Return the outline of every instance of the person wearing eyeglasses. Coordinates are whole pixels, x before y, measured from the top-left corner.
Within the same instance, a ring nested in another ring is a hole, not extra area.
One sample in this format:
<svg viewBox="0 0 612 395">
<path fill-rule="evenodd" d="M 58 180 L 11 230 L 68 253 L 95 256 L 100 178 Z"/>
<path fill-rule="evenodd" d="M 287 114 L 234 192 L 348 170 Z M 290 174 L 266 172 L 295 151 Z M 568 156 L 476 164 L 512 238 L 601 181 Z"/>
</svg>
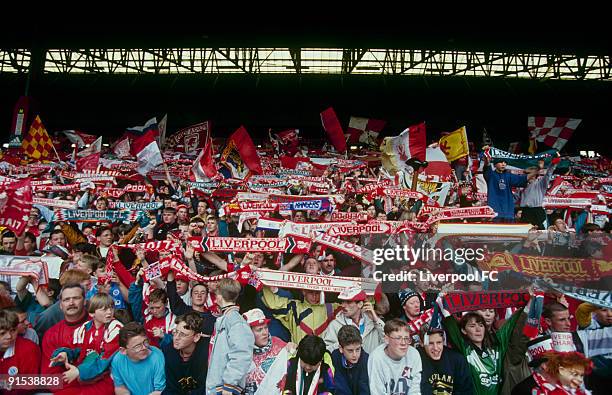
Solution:
<svg viewBox="0 0 612 395">
<path fill-rule="evenodd" d="M 166 386 L 163 394 L 205 394 L 206 380 L 208 369 L 208 349 L 210 338 L 201 333 L 203 318 L 195 311 L 177 317 L 175 321 L 176 327 L 173 331 L 173 340 L 171 344 L 164 344 L 162 347 L 165 363 Z"/>
<path fill-rule="evenodd" d="M 400 394 L 421 394 L 421 383 L 422 365 L 421 358 L 417 350 L 411 346 L 411 336 L 407 323 L 399 319 L 392 319 L 385 324 L 385 343 L 377 347 L 370 355 L 368 362 L 368 368 L 370 383 L 370 393 L 375 394 L 395 395 Z"/>
<path fill-rule="evenodd" d="M 145 329 L 142 325 L 136 322 L 129 322 L 119 332 L 119 351 L 115 356 L 111 364 L 111 373 L 114 383 L 115 395 L 160 395 L 166 386 L 166 380 L 164 362 L 164 356 L 161 350 L 150 345 Z"/>
</svg>

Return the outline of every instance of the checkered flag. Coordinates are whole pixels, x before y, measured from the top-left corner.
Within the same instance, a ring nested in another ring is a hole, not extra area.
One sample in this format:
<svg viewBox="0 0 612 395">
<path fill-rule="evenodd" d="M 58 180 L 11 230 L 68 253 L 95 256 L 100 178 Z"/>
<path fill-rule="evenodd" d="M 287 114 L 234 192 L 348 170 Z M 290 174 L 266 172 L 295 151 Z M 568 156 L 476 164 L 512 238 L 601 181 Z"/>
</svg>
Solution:
<svg viewBox="0 0 612 395">
<path fill-rule="evenodd" d="M 39 116 L 37 115 L 30 128 L 27 136 L 22 140 L 22 148 L 26 155 L 31 158 L 37 160 L 48 160 L 54 157 L 54 148 L 53 143 L 45 128 Z"/>
<path fill-rule="evenodd" d="M 532 116 L 528 118 L 528 130 L 529 128 L 531 138 L 543 143 L 560 151 L 572 135 L 574 131 L 579 125 L 582 120 L 578 119 L 551 117 L 536 117 Z"/>
</svg>

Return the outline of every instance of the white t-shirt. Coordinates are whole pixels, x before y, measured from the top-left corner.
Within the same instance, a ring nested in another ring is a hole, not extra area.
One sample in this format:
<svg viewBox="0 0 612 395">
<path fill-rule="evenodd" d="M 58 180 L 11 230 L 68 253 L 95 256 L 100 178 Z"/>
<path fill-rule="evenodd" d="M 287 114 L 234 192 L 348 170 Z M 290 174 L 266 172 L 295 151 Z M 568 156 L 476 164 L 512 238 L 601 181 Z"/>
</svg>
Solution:
<svg viewBox="0 0 612 395">
<path fill-rule="evenodd" d="M 409 347 L 405 356 L 397 362 L 385 354 L 386 344 L 382 344 L 372 351 L 369 357 L 368 363 L 368 367 L 370 383 L 370 391 L 372 394 L 397 395 L 406 395 L 421 394 L 420 390 L 422 366 L 420 355 L 415 348 Z"/>
</svg>

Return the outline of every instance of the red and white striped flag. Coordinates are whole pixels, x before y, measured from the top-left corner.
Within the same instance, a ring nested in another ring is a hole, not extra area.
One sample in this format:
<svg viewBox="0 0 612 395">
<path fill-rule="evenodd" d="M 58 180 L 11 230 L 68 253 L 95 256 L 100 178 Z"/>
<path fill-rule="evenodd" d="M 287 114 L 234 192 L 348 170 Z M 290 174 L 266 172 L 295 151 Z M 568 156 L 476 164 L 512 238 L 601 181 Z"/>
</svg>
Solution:
<svg viewBox="0 0 612 395">
<path fill-rule="evenodd" d="M 528 127 L 531 137 L 538 141 L 558 150 L 562 149 L 572 135 L 574 131 L 579 125 L 582 120 L 580 119 L 563 118 L 555 117 L 544 117 L 530 116 L 528 119 Z"/>
<path fill-rule="evenodd" d="M 195 181 L 200 182 L 208 181 L 218 175 L 218 172 L 213 160 L 212 143 L 212 139 L 207 137 L 207 142 L 194 163 L 191 172 Z"/>
<path fill-rule="evenodd" d="M 144 126 L 140 126 L 129 128 L 126 133 L 130 141 L 130 152 L 132 155 L 137 157 L 138 165 L 138 173 L 145 175 L 151 170 L 164 162 L 157 142 L 157 138 L 159 134 L 157 126 L 156 118 L 151 118 Z"/>
<path fill-rule="evenodd" d="M 347 131 L 349 135 L 348 142 L 352 144 L 361 143 L 368 145 L 374 145 L 372 144 L 368 144 L 371 139 L 375 141 L 379 134 L 383 129 L 387 121 L 357 117 L 350 117 L 349 124 Z"/>
</svg>

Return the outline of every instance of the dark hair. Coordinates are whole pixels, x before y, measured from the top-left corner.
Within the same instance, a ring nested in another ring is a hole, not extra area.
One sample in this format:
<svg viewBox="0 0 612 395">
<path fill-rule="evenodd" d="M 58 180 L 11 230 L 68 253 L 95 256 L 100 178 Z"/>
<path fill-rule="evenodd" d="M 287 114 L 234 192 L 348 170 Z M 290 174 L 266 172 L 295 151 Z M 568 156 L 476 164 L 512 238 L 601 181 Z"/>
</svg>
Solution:
<svg viewBox="0 0 612 395">
<path fill-rule="evenodd" d="M 31 242 L 35 244 L 36 242 L 36 237 L 33 233 L 29 232 L 25 232 L 24 238 L 26 238 L 30 240 Z M 36 249 L 36 246 L 35 247 Z"/>
<path fill-rule="evenodd" d="M 0 285 L 2 285 L 7 291 L 7 292 L 11 293 L 12 290 L 11 285 L 9 282 L 2 280 L 0 280 Z"/>
<path fill-rule="evenodd" d="M 345 347 L 352 344 L 362 344 L 362 338 L 359 331 L 355 326 L 351 325 L 343 325 L 338 332 L 337 336 L 338 340 L 340 346 Z"/>
<path fill-rule="evenodd" d="M 65 236 L 64 232 L 60 229 L 55 229 L 50 232 L 49 239 L 51 239 L 53 235 L 57 234 L 61 234 L 60 233 Z"/>
<path fill-rule="evenodd" d="M 137 322 L 129 322 L 122 327 L 119 332 L 119 347 L 126 347 L 129 340 L 134 337 L 138 336 L 142 336 L 146 337 L 146 332 L 144 326 Z"/>
<path fill-rule="evenodd" d="M 459 324 L 460 328 L 461 329 L 465 329 L 466 325 L 471 321 L 473 320 L 481 324 L 486 328 L 486 323 L 484 319 L 480 314 L 473 312 L 467 312 L 461 319 Z"/>
<path fill-rule="evenodd" d="M 19 320 L 16 312 L 10 311 L 6 309 L 0 309 L 0 330 L 8 331 L 9 330 L 13 330 L 17 328 Z"/>
<path fill-rule="evenodd" d="M 297 351 L 297 355 L 299 359 L 306 363 L 310 365 L 315 365 L 319 363 L 323 360 L 324 355 L 326 351 L 326 346 L 324 341 L 320 337 L 312 335 L 308 335 L 302 339 L 299 343 Z"/>
<path fill-rule="evenodd" d="M 588 223 L 582 226 L 581 233 L 586 234 L 593 231 L 601 230 L 601 228 L 599 225 L 592 223 Z"/>
<path fill-rule="evenodd" d="M 2 234 L 2 238 L 7 238 L 11 237 L 16 238 L 16 236 L 14 232 L 10 231 L 7 231 Z"/>
<path fill-rule="evenodd" d="M 74 246 L 73 251 L 81 252 L 83 253 L 92 255 L 96 255 L 96 246 L 93 244 L 82 242 L 78 243 Z"/>
<path fill-rule="evenodd" d="M 459 325 L 460 329 L 464 330 L 467 325 L 470 321 L 474 321 L 481 324 L 485 329 L 483 341 L 482 343 L 483 349 L 491 348 L 495 346 L 497 343 L 496 339 L 487 328 L 486 323 L 484 319 L 480 314 L 473 312 L 467 312 L 461 319 Z"/>
<path fill-rule="evenodd" d="M 542 317 L 550 319 L 552 319 L 555 312 L 560 312 L 568 310 L 568 307 L 558 302 L 554 301 L 552 302 L 544 305 L 542 313 Z"/>
<path fill-rule="evenodd" d="M 162 289 L 154 289 L 150 294 L 149 299 L 149 303 L 157 302 L 161 302 L 165 305 L 168 299 L 166 291 Z"/>
<path fill-rule="evenodd" d="M 167 213 L 176 214 L 177 210 L 175 208 L 171 207 L 166 207 L 163 209 L 163 213 Z"/>
<path fill-rule="evenodd" d="M 101 226 L 103 227 L 99 227 L 96 232 L 96 237 L 100 237 L 104 231 L 105 232 L 107 230 L 111 232 L 111 234 L 113 233 L 112 230 L 112 228 L 107 226 Z"/>
<path fill-rule="evenodd" d="M 180 316 L 175 319 L 175 324 L 178 326 L 181 322 L 185 322 L 185 328 L 193 331 L 197 333 L 201 332 L 203 324 L 203 319 L 198 312 L 193 311 Z"/>
</svg>

